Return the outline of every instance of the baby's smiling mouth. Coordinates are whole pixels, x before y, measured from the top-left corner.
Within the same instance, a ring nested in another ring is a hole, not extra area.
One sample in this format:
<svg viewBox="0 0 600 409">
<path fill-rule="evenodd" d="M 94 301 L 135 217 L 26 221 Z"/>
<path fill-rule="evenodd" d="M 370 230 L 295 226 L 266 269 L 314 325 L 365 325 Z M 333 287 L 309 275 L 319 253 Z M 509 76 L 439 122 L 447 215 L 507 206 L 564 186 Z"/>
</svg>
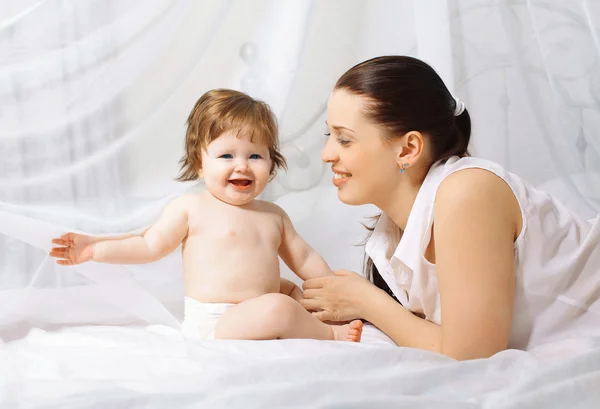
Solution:
<svg viewBox="0 0 600 409">
<path fill-rule="evenodd" d="M 246 179 L 230 179 L 228 182 L 233 185 L 236 189 L 240 190 L 244 190 L 249 188 L 252 184 L 252 180 Z"/>
</svg>

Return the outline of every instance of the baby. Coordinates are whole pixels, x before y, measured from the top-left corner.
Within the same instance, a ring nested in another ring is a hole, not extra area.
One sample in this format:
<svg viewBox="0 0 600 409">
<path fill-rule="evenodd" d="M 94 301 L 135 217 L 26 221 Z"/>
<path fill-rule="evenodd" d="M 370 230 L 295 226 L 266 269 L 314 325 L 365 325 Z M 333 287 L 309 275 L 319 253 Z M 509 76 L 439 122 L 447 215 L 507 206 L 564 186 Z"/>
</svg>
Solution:
<svg viewBox="0 0 600 409">
<path fill-rule="evenodd" d="M 53 248 L 50 253 L 62 265 L 73 265 L 89 261 L 122 264 L 154 262 L 169 254 L 182 244 L 185 296 L 183 335 L 189 339 L 235 339 L 258 340 L 293 338 L 310 338 L 324 340 L 360 341 L 363 323 L 357 319 L 346 325 L 326 325 L 296 302 L 303 297 L 301 290 L 290 281 L 280 277 L 279 256 L 302 280 L 333 274 L 328 265 L 296 232 L 287 214 L 275 204 L 256 199 L 279 168 L 285 167 L 285 160 L 279 150 L 277 122 L 269 106 L 243 93 L 231 90 L 219 89 L 207 92 L 198 100 L 188 118 L 185 153 L 181 161 L 180 181 L 204 180 L 207 191 L 182 195 L 168 204 L 157 222 L 142 234 L 105 238 L 68 233 L 52 242 L 61 246 Z"/>
</svg>

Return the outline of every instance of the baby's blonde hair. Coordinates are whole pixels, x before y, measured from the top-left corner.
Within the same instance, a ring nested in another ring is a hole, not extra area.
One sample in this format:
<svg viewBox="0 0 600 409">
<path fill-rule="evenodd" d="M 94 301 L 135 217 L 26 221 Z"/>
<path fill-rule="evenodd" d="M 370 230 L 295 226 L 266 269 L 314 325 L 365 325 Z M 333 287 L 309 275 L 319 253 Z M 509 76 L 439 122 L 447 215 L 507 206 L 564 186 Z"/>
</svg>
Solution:
<svg viewBox="0 0 600 409">
<path fill-rule="evenodd" d="M 286 161 L 280 151 L 279 145 L 277 121 L 270 107 L 265 103 L 255 99 L 244 93 L 228 89 L 214 89 L 203 94 L 196 103 L 188 118 L 185 145 L 185 154 L 180 160 L 181 172 L 177 180 L 184 181 L 192 181 L 198 179 L 198 171 L 202 169 L 201 150 L 224 133 L 230 131 L 249 134 L 252 142 L 265 143 L 269 148 L 269 153 L 272 164 L 269 174 L 274 178 L 277 168 L 286 168 Z"/>
</svg>

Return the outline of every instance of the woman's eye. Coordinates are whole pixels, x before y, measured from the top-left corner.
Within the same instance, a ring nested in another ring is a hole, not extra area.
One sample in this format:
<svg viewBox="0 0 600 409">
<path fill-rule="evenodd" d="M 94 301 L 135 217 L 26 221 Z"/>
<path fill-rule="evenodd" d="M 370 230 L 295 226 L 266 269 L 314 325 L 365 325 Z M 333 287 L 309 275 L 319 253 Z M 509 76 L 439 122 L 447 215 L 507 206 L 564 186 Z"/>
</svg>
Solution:
<svg viewBox="0 0 600 409">
<path fill-rule="evenodd" d="M 230 154 L 224 154 L 220 156 L 220 158 L 227 159 L 232 159 L 232 155 Z"/>
<path fill-rule="evenodd" d="M 248 158 L 253 159 L 261 159 L 261 156 L 258 154 L 253 154 Z"/>
<path fill-rule="evenodd" d="M 338 137 L 337 140 L 338 143 L 343 146 L 347 146 L 350 142 L 349 140 L 344 139 L 340 137 Z"/>
</svg>

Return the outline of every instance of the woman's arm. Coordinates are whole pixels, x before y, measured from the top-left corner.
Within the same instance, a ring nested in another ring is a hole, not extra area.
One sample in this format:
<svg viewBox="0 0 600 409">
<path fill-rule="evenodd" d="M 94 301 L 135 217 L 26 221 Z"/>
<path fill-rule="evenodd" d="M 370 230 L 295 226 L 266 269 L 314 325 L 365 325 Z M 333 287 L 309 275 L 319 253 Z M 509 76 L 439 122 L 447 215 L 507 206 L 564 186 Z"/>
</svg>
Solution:
<svg viewBox="0 0 600 409">
<path fill-rule="evenodd" d="M 341 270 L 335 272 L 335 277 L 326 277 L 310 279 L 303 283 L 303 298 L 300 302 L 306 309 L 315 311 L 314 315 L 323 321 L 349 321 L 355 319 L 364 319 L 370 322 L 390 337 L 397 345 L 441 352 L 441 328 L 437 325 L 414 315 L 382 290 L 355 272 Z"/>
<path fill-rule="evenodd" d="M 441 184 L 436 198 L 434 223 L 435 259 L 440 294 L 442 331 L 441 353 L 459 359 L 468 359 L 489 357 L 507 348 L 511 329 L 515 288 L 515 273 L 514 242 L 521 230 L 522 221 L 520 207 L 511 189 L 502 179 L 490 172 L 480 169 L 466 169 L 450 175 Z"/>
<path fill-rule="evenodd" d="M 391 338 L 397 345 L 406 347 L 422 349 L 432 351 L 437 353 L 441 353 L 441 341 L 442 331 L 441 327 L 431 322 L 414 315 L 385 292 L 374 286 L 377 291 L 367 300 L 363 304 L 361 314 L 363 318 L 373 324 Z"/>
<path fill-rule="evenodd" d="M 341 271 L 335 272 L 336 277 L 327 277 L 308 280 L 303 284 L 305 300 L 300 301 L 306 309 L 319 311 L 315 314 L 323 321 L 344 321 L 359 318 L 366 319 L 384 332 L 399 345 L 434 351 L 460 360 L 488 357 L 507 348 L 511 328 L 514 293 L 514 267 L 513 244 L 521 225 L 520 208 L 510 188 L 497 176 L 479 169 L 454 173 L 442 183 L 436 198 L 434 233 L 435 257 L 442 310 L 442 327 L 414 315 L 399 304 L 387 294 L 356 273 Z"/>
</svg>

